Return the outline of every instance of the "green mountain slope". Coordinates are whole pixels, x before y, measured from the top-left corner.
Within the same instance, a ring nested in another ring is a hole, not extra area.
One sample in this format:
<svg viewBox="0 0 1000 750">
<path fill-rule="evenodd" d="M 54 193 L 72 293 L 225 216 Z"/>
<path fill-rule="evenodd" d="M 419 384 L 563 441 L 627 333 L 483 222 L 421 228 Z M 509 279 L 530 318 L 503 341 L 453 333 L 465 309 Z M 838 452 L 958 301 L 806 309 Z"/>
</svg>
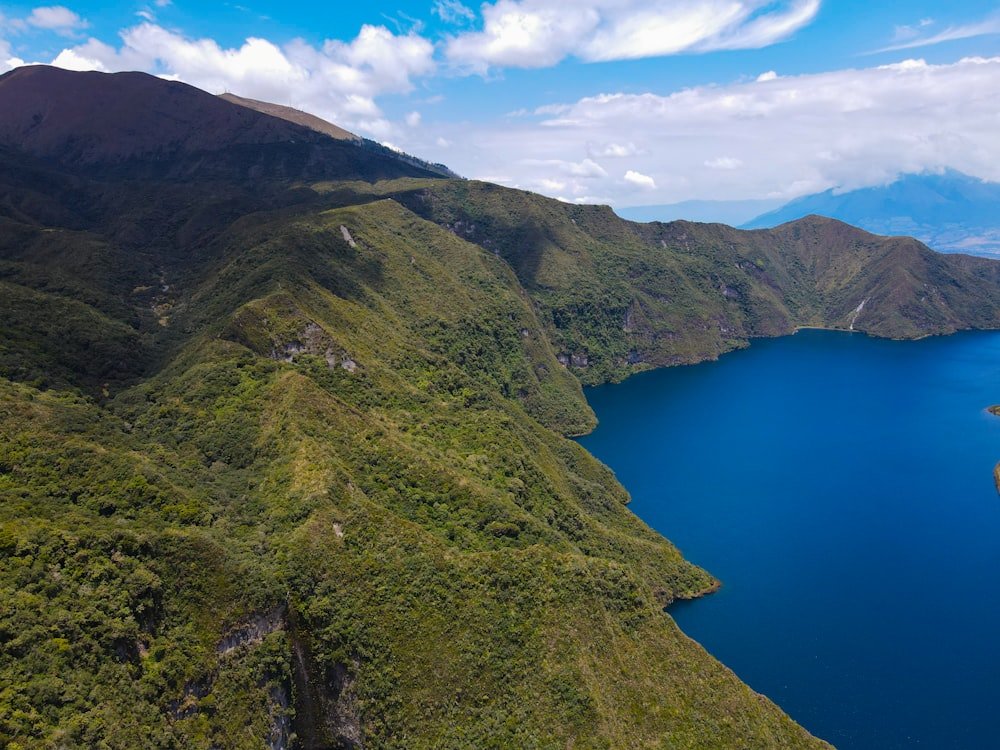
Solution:
<svg viewBox="0 0 1000 750">
<path fill-rule="evenodd" d="M 627 510 L 628 495 L 607 470 L 567 437 L 595 425 L 579 383 L 621 378 L 638 369 L 713 357 L 756 336 L 785 334 L 798 325 L 830 325 L 904 337 L 996 323 L 997 272 L 992 264 L 935 256 L 916 243 L 879 239 L 834 222 L 809 220 L 771 232 L 741 232 L 717 225 L 639 225 L 621 221 L 606 208 L 573 206 L 494 186 L 415 173 L 411 162 L 377 156 L 378 175 L 332 157 L 293 174 L 281 158 L 252 181 L 235 162 L 180 153 L 130 161 L 128 170 L 39 151 L 10 138 L 0 149 L 0 739 L 6 747 L 425 748 L 825 747 L 678 631 L 663 606 L 719 585 Z"/>
<path fill-rule="evenodd" d="M 809 737 L 686 638 L 659 609 L 673 598 L 701 593 L 715 583 L 625 510 L 626 495 L 607 470 L 537 419 L 572 433 L 593 425 L 578 385 L 557 361 L 511 270 L 498 259 L 387 200 L 358 208 L 255 213 L 223 227 L 184 263 L 185 274 L 164 271 L 171 305 L 140 290 L 128 326 L 111 313 L 136 279 L 105 264 L 80 273 L 77 287 L 55 286 L 46 274 L 76 255 L 57 243 L 48 255 L 7 252 L 10 311 L 34 295 L 44 302 L 20 313 L 11 329 L 28 338 L 19 322 L 34 320 L 38 348 L 15 359 L 29 373 L 56 366 L 61 376 L 33 386 L 8 369 L 2 422 L 3 578 L 7 607 L 0 627 L 5 685 L 0 718 L 4 741 L 32 745 L 259 747 L 263 737 L 307 747 L 639 746 L 643 744 L 809 746 Z M 75 305 L 106 326 L 121 325 L 148 354 L 118 381 L 103 383 L 89 364 L 57 350 L 64 307 Z M 23 248 L 42 248 L 51 228 L 21 226 Z"/>
<path fill-rule="evenodd" d="M 568 205 L 532 194 L 483 183 L 451 181 L 403 181 L 378 188 L 416 212 L 507 260 L 539 308 L 558 354 L 586 384 L 618 379 L 643 368 L 700 361 L 746 344 L 749 338 L 790 333 L 797 327 L 826 327 L 857 330 L 879 336 L 906 338 L 951 333 L 961 328 L 1000 328 L 1000 264 L 982 258 L 937 254 L 910 238 L 882 238 L 833 220 L 813 216 L 772 230 L 742 231 L 722 225 L 684 222 L 636 224 L 617 218 L 608 207 Z"/>
</svg>

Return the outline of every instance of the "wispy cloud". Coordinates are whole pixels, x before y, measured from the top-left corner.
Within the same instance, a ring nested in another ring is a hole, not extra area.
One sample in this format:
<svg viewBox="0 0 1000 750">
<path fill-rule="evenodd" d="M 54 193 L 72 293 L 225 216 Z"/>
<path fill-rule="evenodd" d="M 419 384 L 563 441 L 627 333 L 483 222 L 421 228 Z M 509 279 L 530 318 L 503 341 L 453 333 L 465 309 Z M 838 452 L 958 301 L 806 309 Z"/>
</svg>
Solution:
<svg viewBox="0 0 1000 750">
<path fill-rule="evenodd" d="M 454 25 L 464 25 L 475 21 L 476 17 L 476 13 L 472 10 L 457 0 L 436 0 L 432 12 L 440 18 L 446 23 Z"/>
<path fill-rule="evenodd" d="M 893 38 L 894 43 L 900 43 L 910 41 L 916 38 L 928 28 L 934 25 L 935 21 L 931 18 L 924 18 L 914 25 L 901 25 L 895 27 Z"/>
<path fill-rule="evenodd" d="M 987 35 L 1000 34 L 1000 13 L 996 13 L 977 23 L 955 26 L 951 26 L 944 30 L 930 35 L 922 35 L 924 30 L 934 25 L 929 19 L 922 21 L 919 27 L 906 26 L 902 27 L 897 27 L 895 35 L 897 42 L 885 47 L 874 50 L 867 54 L 874 54 L 918 48 L 953 41 Z"/>
<path fill-rule="evenodd" d="M 590 62 L 645 58 L 684 53 L 760 48 L 783 40 L 815 19 L 821 0 L 659 0 L 651 3 L 638 0 L 580 0 L 569 13 L 562 0 L 499 0 L 482 6 L 483 29 L 457 35 L 446 42 L 445 53 L 453 64 L 481 73 L 495 67 L 537 68 L 554 65 L 570 56 Z"/>
</svg>

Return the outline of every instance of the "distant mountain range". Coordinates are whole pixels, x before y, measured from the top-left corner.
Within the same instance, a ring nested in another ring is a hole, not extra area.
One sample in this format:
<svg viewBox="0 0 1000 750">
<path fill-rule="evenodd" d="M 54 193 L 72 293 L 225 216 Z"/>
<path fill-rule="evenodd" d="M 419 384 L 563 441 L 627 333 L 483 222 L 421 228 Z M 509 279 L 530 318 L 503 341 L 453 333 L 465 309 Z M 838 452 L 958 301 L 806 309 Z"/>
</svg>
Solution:
<svg viewBox="0 0 1000 750">
<path fill-rule="evenodd" d="M 627 220 L 639 222 L 666 222 L 680 220 L 707 223 L 721 223 L 733 226 L 739 226 L 783 205 L 785 201 L 778 199 L 751 199 L 730 201 L 714 200 L 692 200 L 669 204 L 636 206 L 615 208 L 616 213 Z"/>
<path fill-rule="evenodd" d="M 985 182 L 953 170 L 940 173 L 909 174 L 886 186 L 867 188 L 839 193 L 834 190 L 799 198 L 775 210 L 762 214 L 742 225 L 744 229 L 769 228 L 813 214 L 835 218 L 881 235 L 914 237 L 940 252 L 961 252 L 986 256 L 1000 255 L 1000 183 Z"/>
</svg>

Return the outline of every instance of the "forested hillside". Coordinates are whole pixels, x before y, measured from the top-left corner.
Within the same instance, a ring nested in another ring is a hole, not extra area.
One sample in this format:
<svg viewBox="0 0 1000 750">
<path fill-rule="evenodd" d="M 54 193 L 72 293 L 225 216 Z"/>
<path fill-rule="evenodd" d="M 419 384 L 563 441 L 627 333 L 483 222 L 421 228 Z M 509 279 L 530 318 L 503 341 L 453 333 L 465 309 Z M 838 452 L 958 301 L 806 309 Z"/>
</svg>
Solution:
<svg viewBox="0 0 1000 750">
<path fill-rule="evenodd" d="M 638 225 L 619 220 L 606 208 L 573 206 L 444 174 L 365 144 L 294 130 L 296 144 L 275 135 L 299 126 L 157 79 L 19 69 L 0 78 L 0 738 L 7 747 L 422 748 L 824 747 L 680 632 L 662 607 L 719 585 L 627 510 L 628 495 L 607 470 L 567 437 L 595 426 L 581 387 L 650 367 L 713 357 L 756 336 L 788 333 L 797 325 L 826 325 L 903 337 L 997 325 L 997 270 L 988 262 L 936 256 L 914 242 L 876 238 L 832 221 L 808 220 L 767 233 L 685 223 Z M 161 150 L 144 130 L 136 143 L 121 131 L 86 142 L 58 116 L 67 93 L 95 83 L 95 107 L 170 95 L 175 115 Z M 195 132 L 208 110 L 216 123 L 253 122 L 237 149 L 216 130 L 210 143 Z"/>
</svg>

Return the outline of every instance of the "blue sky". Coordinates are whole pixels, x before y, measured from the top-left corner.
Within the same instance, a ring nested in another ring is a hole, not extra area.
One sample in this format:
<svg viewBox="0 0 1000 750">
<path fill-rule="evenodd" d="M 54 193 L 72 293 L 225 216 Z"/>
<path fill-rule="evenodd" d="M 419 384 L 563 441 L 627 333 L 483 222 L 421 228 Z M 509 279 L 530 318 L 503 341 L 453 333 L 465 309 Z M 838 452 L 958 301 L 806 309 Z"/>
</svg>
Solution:
<svg viewBox="0 0 1000 750">
<path fill-rule="evenodd" d="M 459 173 L 578 202 L 599 202 L 621 207 L 692 200 L 786 199 L 831 188 L 847 189 L 884 183 L 901 173 L 950 168 L 1000 181 L 1000 3 L 979 1 L 876 3 L 847 0 L 574 0 L 500 0 L 478 4 L 452 0 L 411 0 L 344 3 L 198 2 L 191 0 L 103 3 L 89 0 L 62 5 L 0 4 L 0 72 L 25 63 L 50 63 L 76 69 L 139 70 L 181 80 L 217 94 L 226 91 L 294 106 L 424 158 L 445 163 Z"/>
</svg>

